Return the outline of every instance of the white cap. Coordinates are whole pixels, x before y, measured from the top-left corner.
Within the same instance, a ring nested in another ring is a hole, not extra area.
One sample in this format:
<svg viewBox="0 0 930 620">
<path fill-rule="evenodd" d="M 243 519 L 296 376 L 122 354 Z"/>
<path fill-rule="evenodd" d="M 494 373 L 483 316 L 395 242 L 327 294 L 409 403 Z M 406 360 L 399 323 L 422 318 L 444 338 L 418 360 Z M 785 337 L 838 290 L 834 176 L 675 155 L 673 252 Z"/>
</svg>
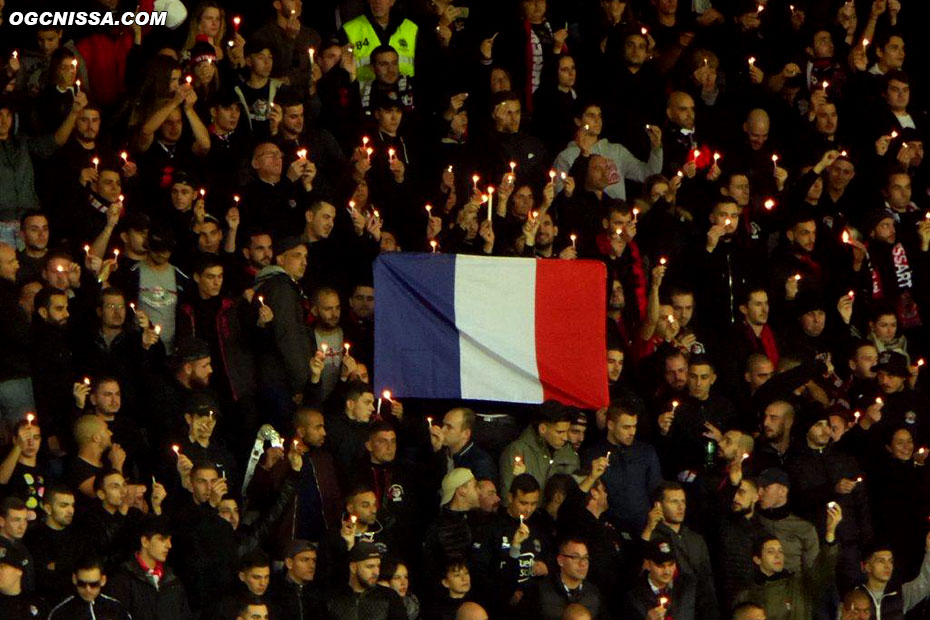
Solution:
<svg viewBox="0 0 930 620">
<path fill-rule="evenodd" d="M 179 0 L 155 0 L 153 11 L 160 12 L 167 12 L 166 26 L 170 29 L 175 29 L 181 25 L 186 20 L 188 13 L 184 4 Z"/>
</svg>

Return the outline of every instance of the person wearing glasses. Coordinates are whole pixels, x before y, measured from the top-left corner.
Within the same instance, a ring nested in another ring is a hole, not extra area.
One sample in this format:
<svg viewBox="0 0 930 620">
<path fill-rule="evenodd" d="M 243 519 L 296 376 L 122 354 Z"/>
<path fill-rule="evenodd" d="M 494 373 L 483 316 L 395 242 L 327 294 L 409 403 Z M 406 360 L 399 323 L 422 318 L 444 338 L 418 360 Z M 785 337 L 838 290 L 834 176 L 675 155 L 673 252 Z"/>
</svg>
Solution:
<svg viewBox="0 0 930 620">
<path fill-rule="evenodd" d="M 595 620 L 607 617 L 607 610 L 601 593 L 598 587 L 587 580 L 590 563 L 590 557 L 586 543 L 579 538 L 567 538 L 561 542 L 556 559 L 560 572 L 540 581 L 526 595 L 521 606 L 521 613 L 524 618 L 538 618 L 542 620 L 558 620 L 562 618 L 565 611 L 572 604 L 582 605 Z"/>
<path fill-rule="evenodd" d="M 48 620 L 80 620 L 105 618 L 109 620 L 130 620 L 130 615 L 122 604 L 114 598 L 101 593 L 102 589 L 106 584 L 107 579 L 101 558 L 89 557 L 76 563 L 71 579 L 75 589 L 75 594 L 70 595 L 53 608 L 48 615 Z"/>
</svg>

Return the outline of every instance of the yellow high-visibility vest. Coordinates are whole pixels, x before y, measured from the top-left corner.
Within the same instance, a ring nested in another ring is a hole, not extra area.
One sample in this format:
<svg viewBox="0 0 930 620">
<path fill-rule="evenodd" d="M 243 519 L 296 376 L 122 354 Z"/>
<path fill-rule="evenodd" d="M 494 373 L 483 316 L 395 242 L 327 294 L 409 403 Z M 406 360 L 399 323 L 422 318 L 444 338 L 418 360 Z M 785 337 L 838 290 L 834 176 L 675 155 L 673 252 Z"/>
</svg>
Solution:
<svg viewBox="0 0 930 620">
<path fill-rule="evenodd" d="M 343 28 L 349 42 L 354 48 L 354 54 L 358 64 L 357 77 L 360 83 L 372 82 L 375 77 L 371 62 L 371 52 L 382 44 L 366 15 L 361 15 L 344 24 Z M 418 26 L 409 20 L 405 19 L 390 38 L 388 44 L 398 52 L 399 71 L 401 75 L 414 77 L 414 64 L 416 40 Z"/>
</svg>

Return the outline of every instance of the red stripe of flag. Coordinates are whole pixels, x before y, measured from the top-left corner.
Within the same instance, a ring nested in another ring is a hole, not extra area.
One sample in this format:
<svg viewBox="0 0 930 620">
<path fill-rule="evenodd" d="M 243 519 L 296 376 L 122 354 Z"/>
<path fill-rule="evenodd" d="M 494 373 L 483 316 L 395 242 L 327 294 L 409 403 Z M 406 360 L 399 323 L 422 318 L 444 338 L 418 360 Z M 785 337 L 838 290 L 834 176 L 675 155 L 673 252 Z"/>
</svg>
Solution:
<svg viewBox="0 0 930 620">
<path fill-rule="evenodd" d="M 539 259 L 536 270 L 536 299 L 535 303 L 537 367 L 545 399 L 555 399 L 567 405 L 589 408 L 599 408 L 608 406 L 606 350 L 606 267 L 598 261 Z"/>
</svg>

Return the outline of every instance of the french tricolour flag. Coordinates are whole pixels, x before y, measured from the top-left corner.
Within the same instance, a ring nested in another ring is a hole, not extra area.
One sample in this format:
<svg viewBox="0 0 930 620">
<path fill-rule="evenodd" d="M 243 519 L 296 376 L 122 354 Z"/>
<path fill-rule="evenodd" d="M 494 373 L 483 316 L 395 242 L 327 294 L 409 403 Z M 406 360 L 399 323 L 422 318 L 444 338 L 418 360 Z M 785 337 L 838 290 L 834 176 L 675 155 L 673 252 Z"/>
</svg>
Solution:
<svg viewBox="0 0 930 620">
<path fill-rule="evenodd" d="M 549 399 L 584 408 L 604 407 L 608 402 L 606 364 L 606 269 L 597 261 L 478 257 L 448 254 L 406 254 L 381 254 L 374 266 L 376 297 L 375 365 L 377 390 L 390 389 L 396 396 L 485 400 L 538 404 Z"/>
</svg>

